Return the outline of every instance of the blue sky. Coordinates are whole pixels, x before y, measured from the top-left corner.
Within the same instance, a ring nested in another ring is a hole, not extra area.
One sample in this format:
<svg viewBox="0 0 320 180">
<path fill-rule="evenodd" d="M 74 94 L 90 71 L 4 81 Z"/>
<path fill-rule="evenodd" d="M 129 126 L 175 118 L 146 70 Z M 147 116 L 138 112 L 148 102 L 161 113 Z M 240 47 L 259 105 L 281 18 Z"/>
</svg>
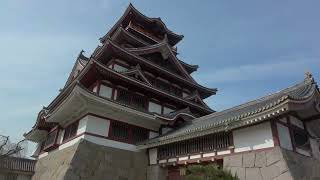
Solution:
<svg viewBox="0 0 320 180">
<path fill-rule="evenodd" d="M 131 1 L 134 6 L 146 15 L 152 17 L 161 17 L 170 29 L 179 34 L 183 34 L 185 38 L 178 44 L 179 58 L 191 64 L 196 64 L 200 66 L 198 72 L 193 73 L 193 77 L 205 86 L 218 88 L 218 94 L 205 100 L 214 110 L 221 110 L 276 91 L 303 80 L 305 71 L 311 71 L 317 80 L 319 80 L 320 54 L 320 25 L 319 21 L 320 13 L 320 1 L 302 0 L 234 1 L 209 0 L 205 1 L 166 0 L 156 1 L 144 1 Z M 21 139 L 23 133 L 28 131 L 32 126 L 40 109 L 48 104 L 58 94 L 58 90 L 62 88 L 80 50 L 84 49 L 88 57 L 99 42 L 98 39 L 103 36 L 120 17 L 128 5 L 130 1 L 118 0 L 102 0 L 90 1 L 84 0 L 70 1 L 58 0 L 54 1 L 32 0 L 27 1 L 15 0 L 0 0 L 0 63 L 0 108 L 2 114 L 0 120 L 0 134 L 10 135 L 13 140 Z"/>
</svg>

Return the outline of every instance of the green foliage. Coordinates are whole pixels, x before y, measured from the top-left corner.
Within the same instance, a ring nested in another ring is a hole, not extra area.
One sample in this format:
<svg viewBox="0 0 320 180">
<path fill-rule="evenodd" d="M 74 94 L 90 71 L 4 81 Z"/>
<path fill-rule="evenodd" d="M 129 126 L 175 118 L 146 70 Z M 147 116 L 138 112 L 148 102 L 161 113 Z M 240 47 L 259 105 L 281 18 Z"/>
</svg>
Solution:
<svg viewBox="0 0 320 180">
<path fill-rule="evenodd" d="M 192 165 L 187 168 L 187 171 L 186 180 L 236 180 L 240 179 L 236 176 L 234 176 L 229 172 L 231 171 L 226 171 L 222 169 L 221 169 L 216 165 Z"/>
</svg>

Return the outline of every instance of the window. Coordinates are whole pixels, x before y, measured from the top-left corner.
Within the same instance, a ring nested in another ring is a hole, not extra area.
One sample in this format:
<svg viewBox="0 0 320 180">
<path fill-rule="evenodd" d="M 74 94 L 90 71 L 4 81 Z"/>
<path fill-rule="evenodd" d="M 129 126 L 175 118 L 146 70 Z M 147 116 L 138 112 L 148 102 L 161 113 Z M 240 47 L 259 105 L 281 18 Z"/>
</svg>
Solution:
<svg viewBox="0 0 320 180">
<path fill-rule="evenodd" d="M 149 138 L 149 131 L 146 129 L 128 124 L 117 121 L 111 121 L 109 135 L 110 138 L 119 141 L 134 144 L 138 142 L 140 142 Z"/>
<path fill-rule="evenodd" d="M 100 86 L 99 95 L 106 98 L 111 98 L 112 96 L 112 88 L 108 86 L 104 85 L 102 85 Z"/>
<path fill-rule="evenodd" d="M 128 91 L 123 89 L 117 89 L 117 93 L 116 100 L 117 101 L 121 103 L 129 105 L 130 103 L 130 99 L 131 97 Z"/>
<path fill-rule="evenodd" d="M 145 97 L 139 94 L 135 93 L 131 98 L 131 105 L 136 108 L 145 110 L 146 108 L 146 101 Z"/>
<path fill-rule="evenodd" d="M 128 124 L 118 122 L 114 121 L 113 123 L 112 121 L 111 128 L 111 137 L 117 140 L 126 141 L 128 141 L 129 137 L 129 128 Z"/>
<path fill-rule="evenodd" d="M 284 118 L 278 120 L 277 126 L 278 134 L 280 142 L 280 146 L 284 148 L 289 150 L 293 150 L 298 153 L 303 155 L 310 156 L 311 148 L 310 142 L 309 141 L 309 137 L 304 127 L 303 121 L 302 121 L 295 117 L 291 116 L 285 118 L 286 120 L 282 119 Z"/>
<path fill-rule="evenodd" d="M 78 121 L 74 123 L 73 123 L 67 127 L 65 129 L 63 140 L 64 141 L 68 140 L 76 136 L 77 134 L 78 125 Z"/>
<path fill-rule="evenodd" d="M 192 139 L 181 141 L 174 143 L 163 145 L 158 147 L 158 154 L 157 154 L 159 159 L 164 159 L 174 157 L 187 155 L 188 154 L 204 152 L 209 152 L 226 149 L 227 148 L 231 145 L 233 145 L 231 140 L 232 134 L 233 133 L 227 132 L 221 132 L 223 133 L 212 134 Z"/>
<path fill-rule="evenodd" d="M 301 150 L 309 151 L 310 149 L 309 139 L 307 134 L 304 132 L 296 130 L 293 130 L 293 137 L 295 144 L 296 148 L 303 149 Z"/>
<path fill-rule="evenodd" d="M 47 150 L 55 146 L 56 145 L 56 141 L 58 133 L 58 128 L 49 133 L 45 142 L 44 143 L 44 150 Z"/>
<path fill-rule="evenodd" d="M 124 89 L 118 88 L 117 91 L 115 100 L 119 102 L 133 107 L 140 110 L 146 110 L 147 101 L 145 97 L 146 96 L 144 96 L 140 94 L 136 93 Z"/>
<path fill-rule="evenodd" d="M 172 113 L 170 112 L 176 111 L 172 108 L 171 108 L 164 106 L 163 109 L 163 114 Z"/>
<path fill-rule="evenodd" d="M 162 113 L 162 106 L 161 105 L 151 101 L 150 100 L 149 105 L 148 111 L 150 112 L 154 112 L 160 114 Z"/>
</svg>

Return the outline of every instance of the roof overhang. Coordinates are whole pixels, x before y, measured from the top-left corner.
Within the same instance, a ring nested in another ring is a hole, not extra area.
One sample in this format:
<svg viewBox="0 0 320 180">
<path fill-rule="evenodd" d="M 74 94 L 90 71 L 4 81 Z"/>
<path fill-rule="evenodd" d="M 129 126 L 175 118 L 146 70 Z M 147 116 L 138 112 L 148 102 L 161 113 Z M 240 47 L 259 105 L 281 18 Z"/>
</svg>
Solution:
<svg viewBox="0 0 320 180">
<path fill-rule="evenodd" d="M 143 124 L 147 128 L 157 131 L 162 122 L 156 120 L 153 114 L 136 110 L 132 108 L 108 99 L 99 96 L 94 93 L 87 90 L 80 85 L 76 85 L 69 95 L 54 109 L 54 111 L 50 112 L 46 120 L 48 122 L 54 122 L 58 123 L 63 126 L 69 122 L 77 119 L 85 115 L 90 113 L 105 117 L 112 119 L 123 121 L 130 124 L 139 125 Z"/>
<path fill-rule="evenodd" d="M 106 35 L 101 38 L 100 39 L 101 42 L 104 43 L 108 37 L 112 35 L 117 29 L 118 27 L 122 26 L 124 22 L 129 23 L 130 19 L 134 19 L 143 21 L 148 24 L 157 26 L 167 34 L 170 41 L 170 44 L 173 46 L 183 39 L 183 35 L 179 35 L 175 33 L 174 33 L 166 27 L 165 23 L 159 18 L 150 18 L 146 16 L 140 12 L 135 8 L 134 8 L 132 4 L 130 3 L 128 7 L 124 13 L 121 17 L 117 22 Z"/>
<path fill-rule="evenodd" d="M 34 129 L 31 130 L 31 131 L 25 134 L 24 135 L 25 139 L 30 141 L 38 143 L 43 141 L 46 137 L 48 133 L 46 130 Z"/>
<path fill-rule="evenodd" d="M 181 132 L 180 134 L 173 136 L 169 134 L 165 136 L 160 137 L 157 141 L 153 141 L 153 140 L 145 142 L 145 144 L 142 144 L 138 145 L 138 149 L 143 149 L 155 147 L 167 144 L 185 140 L 203 136 L 210 134 L 217 133 L 225 131 L 229 131 L 235 129 L 248 126 L 250 125 L 257 124 L 264 121 L 269 120 L 277 116 L 279 116 L 288 112 L 288 108 L 287 104 L 284 103 L 284 104 L 276 108 L 268 110 L 263 113 L 256 114 L 255 116 L 251 116 L 246 118 L 236 117 L 234 118 L 239 118 L 238 120 L 228 119 L 200 127 L 194 128 L 190 128 L 189 130 Z M 200 122 L 196 122 L 196 118 L 193 122 L 198 123 L 202 123 Z"/>
<path fill-rule="evenodd" d="M 286 96 L 278 100 L 278 104 L 272 103 L 264 107 L 253 112 L 250 112 L 226 119 L 208 124 L 201 126 L 190 127 L 186 130 L 180 132 L 173 135 L 168 134 L 157 139 L 150 140 L 138 146 L 141 149 L 150 148 L 159 146 L 188 139 L 190 139 L 210 134 L 242 128 L 247 127 L 247 126 L 260 123 L 264 121 L 273 120 L 282 115 L 289 114 L 293 112 L 300 117 L 306 119 L 313 116 L 320 114 L 320 94 L 317 88 L 314 85 L 309 91 L 308 95 L 303 98 L 298 99 L 288 96 Z M 201 124 L 205 116 L 194 120 L 193 123 L 196 124 Z M 217 117 L 220 112 L 217 113 Z"/>
</svg>

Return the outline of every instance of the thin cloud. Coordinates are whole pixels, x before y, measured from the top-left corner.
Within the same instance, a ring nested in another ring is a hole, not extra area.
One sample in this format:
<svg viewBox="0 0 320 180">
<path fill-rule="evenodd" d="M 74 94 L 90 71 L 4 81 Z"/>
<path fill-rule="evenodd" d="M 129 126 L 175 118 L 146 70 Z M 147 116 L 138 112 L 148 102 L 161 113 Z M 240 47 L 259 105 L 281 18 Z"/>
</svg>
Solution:
<svg viewBox="0 0 320 180">
<path fill-rule="evenodd" d="M 298 73 L 296 72 L 302 72 L 311 70 L 315 65 L 319 65 L 319 60 L 316 58 L 311 58 L 291 59 L 285 58 L 285 60 L 280 61 L 274 61 L 270 63 L 241 65 L 236 67 L 230 67 L 219 69 L 215 71 L 213 70 L 209 72 L 201 72 L 201 74 L 194 76 L 201 81 L 206 84 L 217 83 L 223 83 L 239 81 L 246 81 L 263 80 L 272 78 L 277 76 L 280 77 L 289 77 Z"/>
</svg>

